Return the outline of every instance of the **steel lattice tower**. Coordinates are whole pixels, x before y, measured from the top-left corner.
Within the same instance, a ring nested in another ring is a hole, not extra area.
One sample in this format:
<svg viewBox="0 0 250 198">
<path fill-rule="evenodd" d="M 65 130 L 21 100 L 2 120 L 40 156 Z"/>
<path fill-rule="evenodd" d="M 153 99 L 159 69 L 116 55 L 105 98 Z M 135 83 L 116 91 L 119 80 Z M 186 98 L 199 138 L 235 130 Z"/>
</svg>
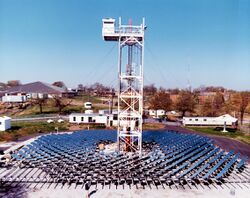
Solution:
<svg viewBox="0 0 250 198">
<path fill-rule="evenodd" d="M 133 152 L 137 152 L 141 154 L 142 148 L 142 133 L 143 111 L 143 76 L 144 54 L 144 40 L 145 22 L 144 17 L 141 25 L 137 26 L 132 25 L 130 22 L 129 25 L 122 25 L 120 17 L 118 26 L 115 26 L 115 20 L 110 18 L 107 19 L 103 19 L 103 37 L 105 41 L 118 41 L 118 77 L 119 81 L 118 86 L 118 119 L 117 136 L 118 148 L 120 151 Z"/>
</svg>

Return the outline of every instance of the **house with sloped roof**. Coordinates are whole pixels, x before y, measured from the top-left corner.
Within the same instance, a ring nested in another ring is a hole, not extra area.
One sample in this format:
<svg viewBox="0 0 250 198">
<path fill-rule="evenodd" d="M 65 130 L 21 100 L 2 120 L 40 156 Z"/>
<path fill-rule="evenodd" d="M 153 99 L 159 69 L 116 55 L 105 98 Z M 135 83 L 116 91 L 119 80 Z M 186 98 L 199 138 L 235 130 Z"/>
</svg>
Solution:
<svg viewBox="0 0 250 198">
<path fill-rule="evenodd" d="M 19 96 L 24 95 L 28 98 L 35 98 L 33 99 L 40 98 L 52 98 L 53 96 L 57 96 L 61 97 L 67 90 L 63 88 L 57 87 L 44 82 L 36 81 L 38 82 L 34 82 L 12 87 L 6 90 L 5 94 L 6 95 L 2 97 L 2 101 L 7 102 L 15 102 L 17 101 L 11 99 L 16 97 L 9 97 L 12 96 Z"/>
</svg>

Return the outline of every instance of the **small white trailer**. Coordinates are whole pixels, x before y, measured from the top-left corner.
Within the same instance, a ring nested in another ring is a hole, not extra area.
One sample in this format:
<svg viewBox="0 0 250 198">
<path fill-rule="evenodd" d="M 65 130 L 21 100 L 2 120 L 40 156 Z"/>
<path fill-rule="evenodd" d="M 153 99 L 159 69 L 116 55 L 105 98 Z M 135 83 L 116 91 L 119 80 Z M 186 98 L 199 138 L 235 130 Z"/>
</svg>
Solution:
<svg viewBox="0 0 250 198">
<path fill-rule="evenodd" d="M 2 102 L 7 103 L 22 103 L 27 101 L 27 96 L 25 95 L 7 95 L 6 93 L 6 95 L 2 97 Z"/>
<path fill-rule="evenodd" d="M 86 109 L 91 109 L 92 107 L 92 103 L 90 102 L 86 102 L 85 101 L 84 106 Z"/>
<path fill-rule="evenodd" d="M 154 118 L 159 118 L 166 115 L 166 114 L 165 110 L 161 109 L 156 110 L 150 109 L 149 111 L 149 115 Z"/>
<path fill-rule="evenodd" d="M 223 115 L 218 117 L 183 117 L 183 125 L 186 126 L 220 126 L 224 126 L 225 123 L 226 125 L 227 126 L 233 126 L 233 127 L 237 126 L 238 122 L 238 119 L 228 114 Z"/>
<path fill-rule="evenodd" d="M 6 131 L 6 130 L 11 128 L 11 118 L 6 116 L 2 116 L 4 117 L 0 117 L 0 131 Z"/>
</svg>

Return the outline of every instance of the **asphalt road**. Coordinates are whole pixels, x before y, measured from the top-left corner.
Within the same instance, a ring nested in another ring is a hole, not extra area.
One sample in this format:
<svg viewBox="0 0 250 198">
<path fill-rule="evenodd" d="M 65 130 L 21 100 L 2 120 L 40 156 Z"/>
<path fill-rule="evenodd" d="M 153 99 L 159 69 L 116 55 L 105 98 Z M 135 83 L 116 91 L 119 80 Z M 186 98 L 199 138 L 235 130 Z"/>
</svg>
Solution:
<svg viewBox="0 0 250 198">
<path fill-rule="evenodd" d="M 232 150 L 237 153 L 240 153 L 241 155 L 248 156 L 248 162 L 250 162 L 250 146 L 244 143 L 229 138 L 212 135 L 202 134 L 198 132 L 183 128 L 179 126 L 174 126 L 166 125 L 166 129 L 168 130 L 172 130 L 184 133 L 198 134 L 201 135 L 206 136 L 214 140 L 215 145 L 216 145 L 223 149 L 227 151 Z"/>
<path fill-rule="evenodd" d="M 53 120 L 60 119 L 68 119 L 68 116 L 49 116 L 45 117 L 35 117 L 19 118 L 14 118 L 10 121 L 18 122 L 19 121 L 37 121 L 44 120 L 55 119 Z"/>
</svg>

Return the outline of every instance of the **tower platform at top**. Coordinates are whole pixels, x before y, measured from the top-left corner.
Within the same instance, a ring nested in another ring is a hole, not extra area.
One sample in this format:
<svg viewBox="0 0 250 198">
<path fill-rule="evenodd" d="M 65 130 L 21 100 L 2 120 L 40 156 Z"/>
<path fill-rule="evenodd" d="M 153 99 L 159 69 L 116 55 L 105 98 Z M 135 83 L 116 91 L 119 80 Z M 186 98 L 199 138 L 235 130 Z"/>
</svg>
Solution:
<svg viewBox="0 0 250 198">
<path fill-rule="evenodd" d="M 143 40 L 145 27 L 144 18 L 142 24 L 137 26 L 132 25 L 121 25 L 121 18 L 119 18 L 119 21 L 118 26 L 116 26 L 115 19 L 111 18 L 104 18 L 106 19 L 102 19 L 103 24 L 102 31 L 102 35 L 104 40 L 107 41 L 117 41 L 121 40 L 122 41 L 130 37 L 136 38 L 139 41 Z"/>
</svg>

